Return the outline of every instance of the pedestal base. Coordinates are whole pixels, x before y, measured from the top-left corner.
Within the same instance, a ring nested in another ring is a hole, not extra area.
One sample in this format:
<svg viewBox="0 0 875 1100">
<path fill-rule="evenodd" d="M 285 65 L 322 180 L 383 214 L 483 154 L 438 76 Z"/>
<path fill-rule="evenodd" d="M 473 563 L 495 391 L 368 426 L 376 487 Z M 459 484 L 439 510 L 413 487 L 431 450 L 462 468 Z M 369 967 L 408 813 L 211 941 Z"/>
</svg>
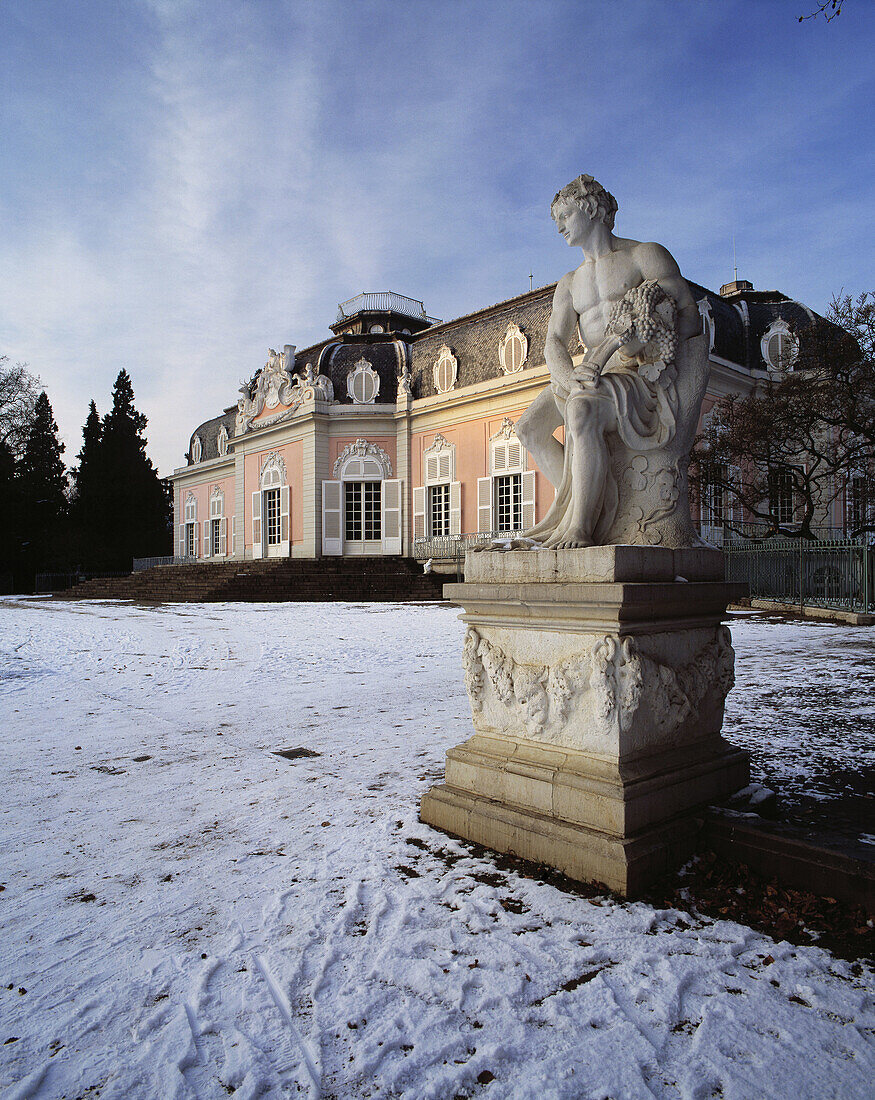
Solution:
<svg viewBox="0 0 875 1100">
<path fill-rule="evenodd" d="M 513 743 L 477 735 L 447 754 L 446 783 L 431 788 L 422 799 L 420 817 L 426 824 L 501 852 L 549 865 L 576 880 L 599 882 L 624 895 L 634 894 L 687 859 L 694 851 L 697 833 L 696 808 L 724 799 L 749 781 L 748 753 L 729 747 L 719 739 L 706 750 L 692 754 L 671 752 L 622 769 L 584 753 L 554 753 L 527 742 Z"/>
<path fill-rule="evenodd" d="M 708 550 L 677 551 L 644 547 L 597 547 L 580 550 L 470 554 L 466 566 L 467 584 L 445 585 L 445 594 L 463 605 L 468 628 L 462 657 L 476 735 L 447 753 L 446 781 L 423 796 L 422 821 L 499 851 L 548 864 L 573 878 L 601 882 L 622 894 L 634 893 L 690 855 L 696 838 L 695 810 L 730 795 L 749 781 L 748 754 L 727 745 L 720 736 L 725 695 L 732 685 L 734 654 L 721 615 L 739 587 L 722 583 L 722 554 Z"/>
</svg>

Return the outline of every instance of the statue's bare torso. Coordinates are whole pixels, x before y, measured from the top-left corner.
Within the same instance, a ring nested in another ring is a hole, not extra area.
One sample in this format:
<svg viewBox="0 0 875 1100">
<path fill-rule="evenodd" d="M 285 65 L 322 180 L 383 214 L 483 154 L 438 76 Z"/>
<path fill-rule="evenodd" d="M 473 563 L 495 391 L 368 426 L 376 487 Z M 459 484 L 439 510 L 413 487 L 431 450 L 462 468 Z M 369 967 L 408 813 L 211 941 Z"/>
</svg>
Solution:
<svg viewBox="0 0 875 1100">
<path fill-rule="evenodd" d="M 609 223 L 589 212 L 583 203 L 557 198 L 552 211 L 558 229 L 570 245 L 581 247 L 585 261 L 557 283 L 545 344 L 545 359 L 551 375 L 551 386 L 540 394 L 516 425 L 516 432 L 554 486 L 559 486 L 564 470 L 565 450 L 552 433 L 563 424 L 567 437 L 575 440 L 574 496 L 573 519 L 546 544 L 561 548 L 591 544 L 604 498 L 607 475 L 607 435 L 617 430 L 616 406 L 608 386 L 598 384 L 599 373 L 626 369 L 619 357 L 597 364 L 589 360 L 591 352 L 603 345 L 614 308 L 629 291 L 652 279 L 677 306 L 677 333 L 682 340 L 697 333 L 700 318 L 688 286 L 671 254 L 659 244 L 645 243 L 614 236 Z M 576 333 L 588 349 L 583 361 L 575 366 L 569 348 Z M 623 352 L 637 350 L 628 345 Z"/>
</svg>

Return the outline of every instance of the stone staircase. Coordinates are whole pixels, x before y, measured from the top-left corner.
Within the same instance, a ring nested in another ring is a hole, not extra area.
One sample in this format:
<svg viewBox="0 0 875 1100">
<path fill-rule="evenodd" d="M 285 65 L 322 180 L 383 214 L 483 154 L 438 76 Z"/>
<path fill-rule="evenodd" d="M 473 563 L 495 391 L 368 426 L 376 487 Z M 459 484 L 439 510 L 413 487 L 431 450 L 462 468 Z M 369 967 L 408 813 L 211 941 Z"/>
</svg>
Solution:
<svg viewBox="0 0 875 1100">
<path fill-rule="evenodd" d="M 441 600 L 444 578 L 435 574 L 423 574 L 421 565 L 412 560 L 399 557 L 329 558 L 316 559 L 290 559 L 160 566 L 121 577 L 98 578 L 80 583 L 57 597 L 64 599 L 122 599 L 146 602 L 218 602 L 233 601 L 256 602 L 313 601 L 398 602 Z"/>
</svg>

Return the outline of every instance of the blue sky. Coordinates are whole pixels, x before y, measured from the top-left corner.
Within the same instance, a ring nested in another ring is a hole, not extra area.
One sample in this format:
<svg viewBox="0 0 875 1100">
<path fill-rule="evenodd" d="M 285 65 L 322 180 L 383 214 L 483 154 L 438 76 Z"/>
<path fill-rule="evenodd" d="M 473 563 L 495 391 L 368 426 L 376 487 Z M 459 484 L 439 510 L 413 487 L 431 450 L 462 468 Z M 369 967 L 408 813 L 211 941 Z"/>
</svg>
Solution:
<svg viewBox="0 0 875 1100">
<path fill-rule="evenodd" d="M 113 380 L 122 365 L 132 374 L 138 407 L 149 417 L 150 454 L 163 474 L 181 464 L 191 429 L 235 401 L 238 383 L 265 362 L 268 346 L 307 345 L 326 336 L 338 303 L 363 290 L 392 289 L 424 300 L 430 314 L 448 319 L 528 290 L 552 282 L 577 262 L 549 221 L 553 193 L 581 171 L 593 174 L 619 198 L 618 234 L 666 244 L 688 277 L 715 289 L 731 278 L 734 236 L 740 276 L 824 310 L 834 293 L 874 289 L 872 180 L 875 4 L 848 0 L 838 20 L 797 22 L 815 0 L 671 0 L 486 2 L 329 0 L 0 0 L 0 352 L 30 365 L 49 392 L 72 463 L 91 396 L 105 412 Z"/>
</svg>

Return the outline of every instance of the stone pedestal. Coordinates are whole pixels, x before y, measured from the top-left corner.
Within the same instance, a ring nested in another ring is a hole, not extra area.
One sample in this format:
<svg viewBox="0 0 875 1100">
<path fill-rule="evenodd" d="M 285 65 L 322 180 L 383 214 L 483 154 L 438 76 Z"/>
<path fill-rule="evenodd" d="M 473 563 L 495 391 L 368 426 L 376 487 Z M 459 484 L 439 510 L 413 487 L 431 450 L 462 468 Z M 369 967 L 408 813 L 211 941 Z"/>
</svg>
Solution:
<svg viewBox="0 0 875 1100">
<path fill-rule="evenodd" d="M 748 784 L 748 754 L 730 747 L 721 736 L 725 696 L 733 684 L 734 651 L 722 619 L 728 602 L 742 594 L 745 586 L 723 583 L 723 553 L 709 549 L 675 550 L 657 547 L 605 546 L 573 550 L 487 551 L 466 556 L 466 583 L 445 585 L 445 596 L 463 606 L 467 632 L 462 656 L 474 723 L 475 736 L 448 752 L 445 782 L 423 796 L 420 819 L 445 831 L 530 860 L 544 862 L 576 879 L 601 882 L 622 894 L 634 893 L 690 855 L 695 837 L 695 810 Z"/>
</svg>

